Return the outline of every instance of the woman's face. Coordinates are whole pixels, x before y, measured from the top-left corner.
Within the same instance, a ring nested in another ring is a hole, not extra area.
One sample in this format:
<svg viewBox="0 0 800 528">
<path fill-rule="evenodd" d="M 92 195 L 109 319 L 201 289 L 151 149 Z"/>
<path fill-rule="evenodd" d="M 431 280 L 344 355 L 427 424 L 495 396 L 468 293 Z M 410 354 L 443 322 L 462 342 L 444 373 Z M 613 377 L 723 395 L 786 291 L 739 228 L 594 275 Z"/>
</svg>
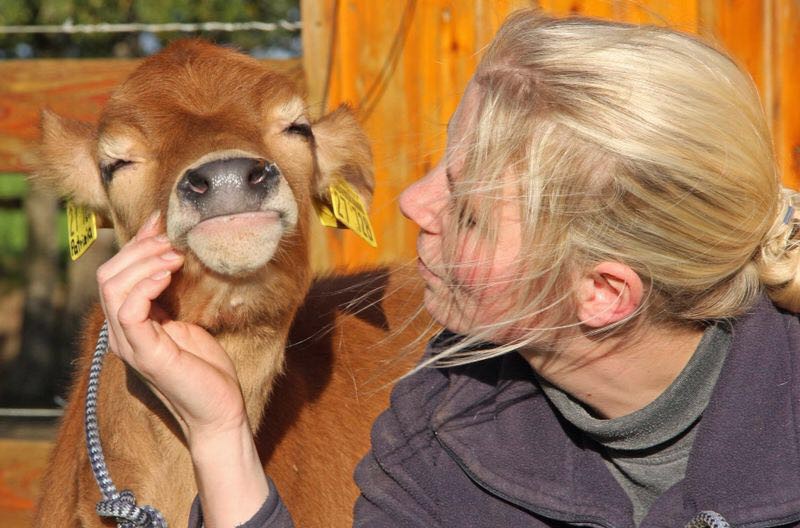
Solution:
<svg viewBox="0 0 800 528">
<path fill-rule="evenodd" d="M 484 238 L 466 222 L 466 226 L 456 231 L 457 221 L 453 190 L 460 180 L 464 154 L 459 145 L 470 129 L 479 92 L 471 82 L 448 125 L 448 142 L 446 154 L 437 166 L 421 179 L 406 189 L 400 197 L 400 208 L 405 216 L 416 223 L 420 229 L 417 241 L 418 268 L 426 284 L 424 298 L 425 306 L 436 321 L 455 332 L 465 334 L 478 327 L 501 321 L 515 303 L 520 267 L 518 261 L 521 237 L 520 215 L 516 189 L 510 184 L 504 189 L 500 198 L 475 196 L 469 199 L 471 207 L 488 210 L 490 221 L 495 222 L 498 234 L 494 244 Z M 456 235 L 454 256 L 446 259 L 444 241 Z M 498 341 L 508 337 L 504 333 L 494 336 Z"/>
</svg>

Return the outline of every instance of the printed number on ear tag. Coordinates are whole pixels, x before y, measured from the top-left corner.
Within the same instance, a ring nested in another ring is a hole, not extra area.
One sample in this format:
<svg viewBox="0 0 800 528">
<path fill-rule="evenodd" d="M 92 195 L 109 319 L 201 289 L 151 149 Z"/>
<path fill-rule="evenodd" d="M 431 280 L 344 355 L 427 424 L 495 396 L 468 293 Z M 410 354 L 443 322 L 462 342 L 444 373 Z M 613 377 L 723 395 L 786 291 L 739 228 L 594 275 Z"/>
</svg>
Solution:
<svg viewBox="0 0 800 528">
<path fill-rule="evenodd" d="M 318 204 L 317 209 L 322 225 L 330 227 L 338 227 L 342 224 L 352 230 L 373 247 L 377 247 L 374 231 L 371 225 L 366 208 L 361 197 L 350 184 L 344 181 L 339 181 L 329 186 L 332 209 L 323 204 Z"/>
<path fill-rule="evenodd" d="M 95 214 L 83 206 L 77 206 L 70 202 L 67 205 L 67 216 L 68 240 L 70 256 L 73 261 L 82 256 L 97 238 L 97 226 Z"/>
</svg>

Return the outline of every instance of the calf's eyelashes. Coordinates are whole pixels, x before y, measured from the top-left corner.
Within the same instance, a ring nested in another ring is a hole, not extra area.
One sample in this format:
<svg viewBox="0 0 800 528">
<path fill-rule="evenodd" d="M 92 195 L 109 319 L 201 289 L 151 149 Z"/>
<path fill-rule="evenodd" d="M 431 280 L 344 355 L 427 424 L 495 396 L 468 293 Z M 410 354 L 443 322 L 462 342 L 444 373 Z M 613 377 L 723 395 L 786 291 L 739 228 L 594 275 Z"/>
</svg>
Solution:
<svg viewBox="0 0 800 528">
<path fill-rule="evenodd" d="M 106 162 L 100 162 L 100 171 L 102 180 L 104 184 L 108 185 L 112 180 L 115 172 L 120 169 L 131 165 L 133 162 L 129 160 L 121 159 L 116 159 Z"/>
<path fill-rule="evenodd" d="M 314 135 L 310 124 L 302 122 L 292 122 L 284 131 L 284 132 L 301 136 L 307 139 L 313 139 Z"/>
</svg>

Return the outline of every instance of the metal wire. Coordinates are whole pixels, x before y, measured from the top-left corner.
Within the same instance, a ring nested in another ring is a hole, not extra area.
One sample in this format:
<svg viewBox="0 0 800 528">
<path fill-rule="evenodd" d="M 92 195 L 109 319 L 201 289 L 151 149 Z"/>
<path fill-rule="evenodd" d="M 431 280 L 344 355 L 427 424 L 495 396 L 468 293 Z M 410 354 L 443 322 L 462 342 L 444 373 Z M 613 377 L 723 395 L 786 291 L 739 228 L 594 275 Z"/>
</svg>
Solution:
<svg viewBox="0 0 800 528">
<path fill-rule="evenodd" d="M 94 33 L 177 32 L 216 31 L 232 32 L 252 30 L 266 32 L 272 32 L 280 29 L 288 31 L 299 31 L 302 27 L 302 22 L 290 22 L 286 20 L 282 20 L 275 22 L 215 22 L 193 23 L 162 23 L 158 24 L 140 23 L 127 23 L 113 24 L 109 23 L 91 24 L 73 24 L 70 20 L 60 25 L 18 25 L 0 26 L 0 34 L 73 34 L 77 33 L 90 34 Z"/>
</svg>

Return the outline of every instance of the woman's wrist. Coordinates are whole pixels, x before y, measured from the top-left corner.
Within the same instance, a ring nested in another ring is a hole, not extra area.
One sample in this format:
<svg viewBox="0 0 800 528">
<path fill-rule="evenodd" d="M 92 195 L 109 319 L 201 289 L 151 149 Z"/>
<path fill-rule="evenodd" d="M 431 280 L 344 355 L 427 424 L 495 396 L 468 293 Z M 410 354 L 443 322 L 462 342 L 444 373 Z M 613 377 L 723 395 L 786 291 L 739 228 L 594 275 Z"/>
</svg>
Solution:
<svg viewBox="0 0 800 528">
<path fill-rule="evenodd" d="M 249 424 L 245 421 L 242 426 L 209 433 L 190 435 L 189 444 L 206 528 L 235 526 L 244 523 L 258 511 L 267 499 L 269 492 L 269 486 L 260 461 Z"/>
</svg>

